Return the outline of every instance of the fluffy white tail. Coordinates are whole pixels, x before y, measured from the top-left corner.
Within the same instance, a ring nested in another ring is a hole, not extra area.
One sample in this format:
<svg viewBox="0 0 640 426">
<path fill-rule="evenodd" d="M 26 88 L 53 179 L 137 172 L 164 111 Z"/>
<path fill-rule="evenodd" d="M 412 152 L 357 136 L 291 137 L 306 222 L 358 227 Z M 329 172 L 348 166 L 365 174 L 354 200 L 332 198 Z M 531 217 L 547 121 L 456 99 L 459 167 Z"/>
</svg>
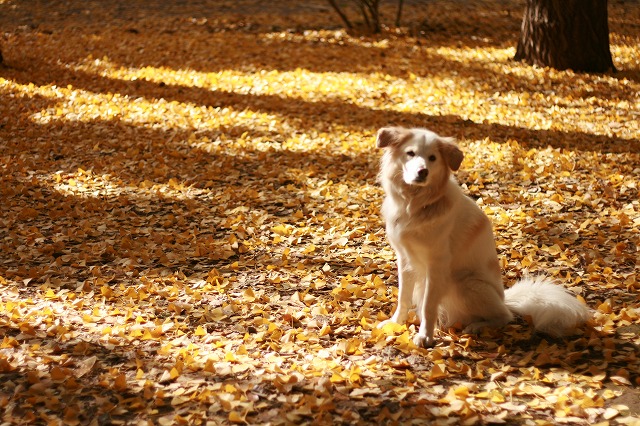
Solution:
<svg viewBox="0 0 640 426">
<path fill-rule="evenodd" d="M 589 309 L 561 286 L 556 284 L 546 276 L 523 278 L 510 288 L 505 290 L 505 304 L 512 312 L 522 316 L 531 316 L 534 327 L 539 331 L 557 337 L 569 334 L 579 325 L 587 321 L 590 316 Z"/>
</svg>

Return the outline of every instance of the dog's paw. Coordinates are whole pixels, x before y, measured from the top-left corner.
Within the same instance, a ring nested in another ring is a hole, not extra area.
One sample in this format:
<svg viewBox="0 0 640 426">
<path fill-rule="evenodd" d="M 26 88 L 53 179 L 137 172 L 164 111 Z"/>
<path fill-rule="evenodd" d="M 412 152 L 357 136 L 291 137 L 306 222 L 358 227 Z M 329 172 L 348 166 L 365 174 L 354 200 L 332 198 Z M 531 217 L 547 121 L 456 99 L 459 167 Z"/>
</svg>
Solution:
<svg viewBox="0 0 640 426">
<path fill-rule="evenodd" d="M 401 325 L 405 323 L 407 320 L 407 312 L 403 313 L 396 310 L 392 316 L 388 319 L 381 322 L 377 325 L 377 328 L 381 329 L 389 324 Z"/>
<path fill-rule="evenodd" d="M 472 323 L 465 327 L 462 331 L 465 334 L 473 334 L 478 335 L 482 334 L 485 330 L 501 326 L 504 323 L 497 321 L 483 321 L 479 322 Z"/>
<path fill-rule="evenodd" d="M 435 339 L 433 338 L 428 338 L 427 336 L 419 334 L 416 334 L 413 339 L 414 344 L 419 347 L 426 348 L 430 348 L 434 346 L 435 346 Z"/>
<path fill-rule="evenodd" d="M 484 325 L 474 324 L 470 324 L 462 330 L 463 335 L 464 334 L 480 334 L 484 327 Z"/>
<path fill-rule="evenodd" d="M 386 325 L 391 324 L 398 325 L 398 323 L 391 318 L 383 321 L 378 324 L 377 327 L 379 329 L 383 329 Z"/>
</svg>

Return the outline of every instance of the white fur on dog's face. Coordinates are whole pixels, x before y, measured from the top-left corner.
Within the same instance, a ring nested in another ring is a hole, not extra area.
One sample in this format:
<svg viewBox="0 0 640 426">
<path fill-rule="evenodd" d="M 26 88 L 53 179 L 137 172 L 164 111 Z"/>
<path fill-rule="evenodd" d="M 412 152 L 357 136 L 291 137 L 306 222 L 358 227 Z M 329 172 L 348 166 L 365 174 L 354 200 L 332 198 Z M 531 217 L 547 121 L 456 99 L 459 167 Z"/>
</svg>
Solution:
<svg viewBox="0 0 640 426">
<path fill-rule="evenodd" d="M 427 186 L 434 176 L 439 176 L 442 172 L 442 168 L 447 167 L 443 160 L 437 144 L 438 139 L 435 134 L 416 134 L 400 146 L 396 148 L 395 156 L 402 166 L 403 178 L 404 182 L 409 185 L 416 185 Z"/>
<path fill-rule="evenodd" d="M 382 129 L 378 132 L 377 143 L 378 148 L 387 148 L 388 161 L 395 173 L 402 173 L 402 179 L 406 185 L 428 186 L 434 181 L 440 183 L 449 175 L 449 171 L 458 169 L 463 157 L 462 153 L 451 138 L 444 138 L 431 131 L 424 129 L 408 129 L 391 127 Z"/>
</svg>

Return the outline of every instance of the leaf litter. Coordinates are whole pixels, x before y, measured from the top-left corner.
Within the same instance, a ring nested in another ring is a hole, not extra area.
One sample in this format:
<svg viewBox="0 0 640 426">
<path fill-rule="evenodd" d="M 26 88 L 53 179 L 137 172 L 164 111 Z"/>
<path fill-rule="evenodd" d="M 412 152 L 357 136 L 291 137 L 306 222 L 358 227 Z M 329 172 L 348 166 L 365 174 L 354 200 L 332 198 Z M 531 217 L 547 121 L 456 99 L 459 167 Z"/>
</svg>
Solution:
<svg viewBox="0 0 640 426">
<path fill-rule="evenodd" d="M 529 67 L 512 61 L 522 6 L 514 1 L 406 5 L 405 27 L 374 37 L 343 32 L 325 2 L 197 2 L 183 7 L 156 0 L 145 5 L 55 2 L 29 6 L 8 0 L 0 1 L 2 27 L 0 77 L 0 246 L 0 371 L 2 424 L 330 424 L 409 423 L 638 424 L 640 305 L 638 299 L 639 156 L 638 7 L 632 2 L 610 2 L 610 30 L 616 74 L 590 75 Z M 386 125 L 424 126 L 457 138 L 467 154 L 458 180 L 492 219 L 507 286 L 526 272 L 546 272 L 592 307 L 595 318 L 577 335 L 560 341 L 532 334 L 525 319 L 476 337 L 443 330 L 436 349 L 417 349 L 410 340 L 416 324 L 375 327 L 390 312 L 397 296 L 394 256 L 386 242 L 379 214 L 382 192 L 376 182 L 378 155 L 373 148 L 374 131 Z"/>
</svg>

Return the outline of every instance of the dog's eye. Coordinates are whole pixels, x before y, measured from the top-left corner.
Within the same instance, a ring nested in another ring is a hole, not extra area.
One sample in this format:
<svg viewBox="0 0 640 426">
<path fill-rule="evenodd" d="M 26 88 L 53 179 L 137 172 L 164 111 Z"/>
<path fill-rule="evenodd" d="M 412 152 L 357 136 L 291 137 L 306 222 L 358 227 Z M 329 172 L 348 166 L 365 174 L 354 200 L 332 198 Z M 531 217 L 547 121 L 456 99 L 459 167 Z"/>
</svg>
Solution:
<svg viewBox="0 0 640 426">
<path fill-rule="evenodd" d="M 411 151 L 407 151 L 406 154 L 409 157 L 414 157 L 416 155 L 415 152 L 410 150 Z"/>
<path fill-rule="evenodd" d="M 430 155 L 428 158 L 428 160 L 432 162 L 435 161 L 436 161 L 436 156 L 434 155 Z"/>
</svg>

